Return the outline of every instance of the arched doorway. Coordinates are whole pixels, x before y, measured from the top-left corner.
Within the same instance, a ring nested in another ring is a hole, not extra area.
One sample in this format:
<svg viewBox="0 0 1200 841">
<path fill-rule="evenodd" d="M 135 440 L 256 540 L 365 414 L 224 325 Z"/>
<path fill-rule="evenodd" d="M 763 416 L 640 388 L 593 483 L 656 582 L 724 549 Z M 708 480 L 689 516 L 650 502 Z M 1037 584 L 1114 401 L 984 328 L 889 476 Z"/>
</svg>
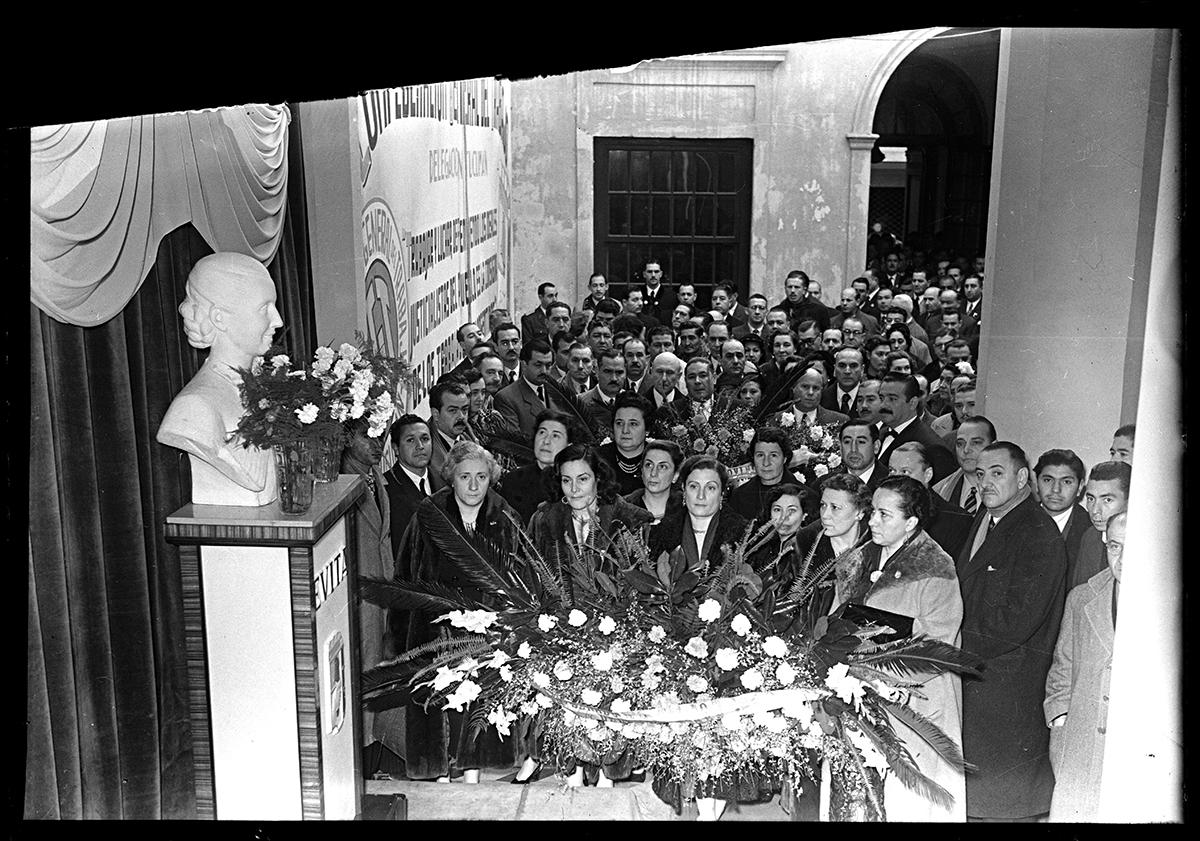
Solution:
<svg viewBox="0 0 1200 841">
<path fill-rule="evenodd" d="M 931 258 L 938 252 L 967 259 L 986 251 L 986 229 L 999 49 L 999 31 L 951 29 L 925 41 L 901 62 L 885 85 L 874 113 L 872 131 L 879 136 L 872 151 L 869 222 L 877 222 L 906 242 L 906 246 Z"/>
</svg>

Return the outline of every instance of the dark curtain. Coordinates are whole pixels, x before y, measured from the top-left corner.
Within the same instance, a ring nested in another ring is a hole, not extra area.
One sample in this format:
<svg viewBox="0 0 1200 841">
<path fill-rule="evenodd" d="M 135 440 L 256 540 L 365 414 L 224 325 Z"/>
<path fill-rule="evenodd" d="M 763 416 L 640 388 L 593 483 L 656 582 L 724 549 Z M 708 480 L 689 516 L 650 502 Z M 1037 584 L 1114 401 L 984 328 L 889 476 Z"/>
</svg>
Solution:
<svg viewBox="0 0 1200 841">
<path fill-rule="evenodd" d="M 191 739 L 188 716 L 181 590 L 177 550 L 163 540 L 163 519 L 190 499 L 190 478 L 186 455 L 156 442 L 154 436 L 173 397 L 197 371 L 206 353 L 188 346 L 176 308 L 183 298 L 188 271 L 211 250 L 190 224 L 174 230 L 160 244 L 155 265 L 135 297 L 120 315 L 100 327 L 84 328 L 58 323 L 30 304 L 31 396 L 27 730 L 25 817 L 30 818 L 195 818 Z M 297 113 L 293 108 L 287 217 L 279 249 L 270 267 L 285 325 L 282 340 L 294 358 L 310 358 L 316 342 Z"/>
</svg>

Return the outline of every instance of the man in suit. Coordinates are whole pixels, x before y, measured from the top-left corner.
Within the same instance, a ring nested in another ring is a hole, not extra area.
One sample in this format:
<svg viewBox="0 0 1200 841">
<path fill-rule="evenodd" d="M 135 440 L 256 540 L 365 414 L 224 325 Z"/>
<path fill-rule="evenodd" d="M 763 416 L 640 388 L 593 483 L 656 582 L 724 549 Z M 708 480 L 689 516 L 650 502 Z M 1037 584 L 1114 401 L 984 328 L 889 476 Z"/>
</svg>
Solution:
<svg viewBox="0 0 1200 841">
<path fill-rule="evenodd" d="M 668 411 L 660 409 L 657 419 L 659 423 L 665 425 L 684 420 L 698 414 L 710 417 L 716 403 L 714 398 L 715 364 L 707 355 L 699 355 L 686 362 L 684 373 L 686 396 L 667 405 Z"/>
<path fill-rule="evenodd" d="M 568 368 L 566 376 L 558 380 L 558 384 L 573 394 L 579 395 L 594 387 L 596 383 L 594 357 L 590 346 L 575 341 L 569 348 L 568 355 Z"/>
<path fill-rule="evenodd" d="M 456 330 L 456 338 L 463 355 L 461 359 L 451 371 L 451 373 L 461 373 L 472 366 L 471 351 L 482 338 L 482 332 L 475 322 L 468 322 Z"/>
<path fill-rule="evenodd" d="M 872 492 L 887 475 L 887 471 L 877 466 L 877 460 L 880 450 L 879 432 L 875 424 L 864 418 L 855 418 L 842 423 L 838 436 L 842 461 L 838 471 L 852 474 L 864 482 Z"/>
<path fill-rule="evenodd" d="M 730 303 L 728 313 L 728 320 L 744 325 L 749 321 L 749 311 L 747 307 L 738 300 L 739 294 L 736 288 L 732 283 L 727 282 L 723 285 L 729 286 L 729 291 Z"/>
<path fill-rule="evenodd" d="M 589 294 L 580 305 L 580 310 L 594 310 L 597 304 L 604 300 L 611 300 L 608 296 L 608 284 L 605 277 L 602 273 L 596 272 L 590 276 L 588 284 L 589 290 Z"/>
<path fill-rule="evenodd" d="M 524 440 L 532 440 L 536 417 L 543 409 L 550 408 L 563 409 L 556 405 L 546 392 L 543 380 L 552 367 L 553 359 L 549 344 L 543 339 L 536 339 L 521 347 L 520 366 L 520 376 L 516 381 L 501 389 L 494 398 L 493 406 L 511 429 L 518 430 Z"/>
<path fill-rule="evenodd" d="M 948 502 L 930 489 L 930 519 L 922 527 L 952 559 L 961 552 L 974 519 L 958 506 Z M 928 489 L 932 476 L 932 468 L 929 464 L 925 446 L 914 440 L 901 445 L 893 452 L 889 465 L 889 475 L 905 475 L 915 479 Z"/>
<path fill-rule="evenodd" d="M 522 353 L 522 337 L 519 328 L 510 322 L 504 322 L 496 326 L 493 335 L 493 343 L 496 347 L 496 352 L 500 356 L 504 366 L 503 376 L 506 385 L 514 382 L 519 378 L 520 361 Z"/>
<path fill-rule="evenodd" d="M 397 461 L 385 475 L 387 493 L 390 505 L 391 520 L 395 527 L 391 529 L 392 557 L 398 552 L 407 525 L 421 500 L 445 485 L 443 478 L 429 469 L 432 452 L 432 434 L 428 421 L 412 414 L 405 414 L 392 423 L 390 437 Z"/>
<path fill-rule="evenodd" d="M 746 309 L 747 315 L 746 322 L 734 328 L 732 338 L 740 339 L 748 335 L 753 334 L 765 339 L 769 331 L 766 321 L 766 317 L 768 302 L 766 297 L 759 293 L 754 293 L 749 297 Z"/>
<path fill-rule="evenodd" d="M 734 328 L 744 323 L 743 319 L 736 317 L 733 312 L 733 308 L 735 301 L 735 294 L 731 285 L 727 283 L 719 283 L 713 289 L 711 295 L 712 310 L 719 312 L 724 318 L 724 323 L 730 331 Z M 729 338 L 728 334 L 725 338 Z"/>
<path fill-rule="evenodd" d="M 977 333 L 982 320 L 982 276 L 972 276 L 964 278 L 962 290 L 965 301 L 962 311 L 964 320 L 971 320 L 974 324 L 973 331 Z"/>
<path fill-rule="evenodd" d="M 994 426 L 985 416 L 967 416 L 955 433 L 955 457 L 959 467 L 942 480 L 934 482 L 933 490 L 950 502 L 960 506 L 973 516 L 979 507 L 979 490 L 976 470 L 978 458 L 983 449 L 995 441 L 997 436 Z"/>
<path fill-rule="evenodd" d="M 879 282 L 879 287 L 893 290 L 897 290 L 904 281 L 904 276 L 901 272 L 900 267 L 900 254 L 896 251 L 889 251 L 885 254 L 884 261 L 884 273 Z"/>
<path fill-rule="evenodd" d="M 658 354 L 665 352 L 675 353 L 675 333 L 669 326 L 661 325 L 648 330 L 646 339 L 648 343 L 647 350 L 649 359 L 651 363 Z"/>
<path fill-rule="evenodd" d="M 643 284 L 641 287 L 643 304 L 642 313 L 653 317 L 658 324 L 669 324 L 672 312 L 677 302 L 676 294 L 664 284 L 663 270 L 659 261 L 655 259 L 649 259 L 644 265 L 642 271 Z"/>
<path fill-rule="evenodd" d="M 720 374 L 714 386 L 716 392 L 720 393 L 725 392 L 731 397 L 735 397 L 745 375 L 745 349 L 743 343 L 736 339 L 729 339 L 721 345 L 719 361 Z"/>
<path fill-rule="evenodd" d="M 446 456 L 453 444 L 466 436 L 468 429 L 470 397 L 468 386 L 460 380 L 452 379 L 435 384 L 429 391 L 429 398 L 431 413 L 429 425 L 431 429 L 431 453 L 429 467 L 437 475 L 441 475 Z M 503 390 L 497 394 L 497 401 Z"/>
<path fill-rule="evenodd" d="M 875 335 L 878 331 L 878 320 L 873 316 L 867 314 L 860 309 L 857 291 L 851 287 L 843 290 L 840 302 L 838 306 L 838 313 L 830 319 L 829 326 L 840 330 L 844 321 L 849 318 L 858 319 L 862 324 L 866 335 Z"/>
<path fill-rule="evenodd" d="M 825 366 L 814 364 L 802 373 L 792 387 L 793 406 L 790 410 L 796 416 L 795 420 L 799 424 L 802 420 L 810 425 L 832 425 L 836 427 L 849 420 L 848 416 L 828 409 L 820 405 L 821 394 L 826 384 Z"/>
<path fill-rule="evenodd" d="M 1042 717 L 1046 680 L 1063 613 L 1066 590 L 1066 551 L 1057 526 L 1031 495 L 1025 453 L 1013 443 L 1001 441 L 987 446 L 979 456 L 976 471 L 983 503 L 956 563 L 963 603 L 961 647 L 983 660 L 982 679 L 963 681 L 962 747 L 965 760 L 979 769 L 966 775 L 966 809 L 969 820 L 1034 821 L 1048 813 L 1054 781 L 1049 760 L 1049 733 Z"/>
<path fill-rule="evenodd" d="M 571 306 L 563 302 L 556 301 L 547 307 L 547 340 L 551 340 L 560 333 L 569 333 L 571 325 L 572 313 Z"/>
<path fill-rule="evenodd" d="M 1084 496 L 1084 505 L 1093 527 L 1084 531 L 1075 565 L 1068 579 L 1068 589 L 1078 586 L 1103 569 L 1105 564 L 1104 547 L 1106 540 L 1104 530 L 1109 517 L 1127 510 L 1131 473 L 1131 466 L 1123 462 L 1109 461 L 1094 465 L 1088 478 Z"/>
<path fill-rule="evenodd" d="M 648 371 L 648 357 L 645 341 L 639 338 L 635 337 L 628 339 L 622 349 L 622 353 L 625 363 L 625 384 L 622 390 L 632 392 L 642 396 L 647 395 L 652 386 L 652 378 Z"/>
<path fill-rule="evenodd" d="M 626 373 L 624 355 L 615 349 L 606 349 L 600 355 L 597 371 L 597 385 L 580 396 L 580 403 L 595 429 L 611 431 L 616 398 L 625 385 Z"/>
<path fill-rule="evenodd" d="M 621 316 L 636 316 L 642 324 L 643 331 L 646 327 L 658 326 L 659 322 L 655 316 L 645 312 L 645 301 L 643 297 L 643 290 L 639 287 L 631 287 L 626 292 L 622 304 L 623 308 Z M 614 320 L 614 330 L 617 324 Z"/>
<path fill-rule="evenodd" d="M 678 385 L 683 376 L 684 362 L 671 351 L 658 353 L 651 364 L 653 384 L 650 391 L 645 395 L 651 402 L 657 418 L 665 405 L 670 412 L 670 404 L 674 401 L 686 398 L 686 394 L 678 389 Z"/>
<path fill-rule="evenodd" d="M 830 410 L 839 412 L 851 418 L 858 417 L 855 406 L 860 382 L 865 372 L 865 355 L 859 347 L 844 347 L 834 352 L 834 382 L 824 389 L 821 399 L 821 405 Z"/>
<path fill-rule="evenodd" d="M 818 281 L 810 279 L 806 281 L 807 294 L 803 302 L 796 310 L 800 320 L 812 319 L 816 322 L 818 331 L 825 329 L 829 326 L 830 320 L 837 310 L 826 305 L 822 299 L 822 287 Z"/>
<path fill-rule="evenodd" d="M 1079 503 L 1084 491 L 1086 474 L 1083 462 L 1071 449 L 1051 449 L 1041 455 L 1034 467 L 1035 491 L 1043 509 L 1053 519 L 1063 538 L 1066 549 L 1069 581 L 1073 576 L 1083 535 L 1091 528 L 1091 521 L 1086 511 Z"/>
<path fill-rule="evenodd" d="M 571 346 L 575 344 L 576 340 L 569 330 L 552 332 L 549 340 L 554 356 L 554 364 L 548 376 L 557 382 L 561 382 L 563 378 L 567 376 L 569 369 L 569 355 Z"/>
<path fill-rule="evenodd" d="M 880 412 L 882 419 L 888 430 L 884 433 L 881 453 L 879 461 L 884 467 L 888 466 L 891 453 L 901 444 L 911 441 L 918 441 L 926 446 L 929 459 L 934 471 L 933 481 L 940 481 L 956 469 L 954 456 L 943 445 L 940 438 L 917 416 L 921 397 L 920 385 L 912 375 L 890 373 L 883 376 L 879 394 L 881 399 Z"/>
<path fill-rule="evenodd" d="M 554 283 L 544 282 L 538 285 L 537 290 L 540 304 L 529 313 L 522 316 L 521 323 L 521 334 L 525 341 L 537 338 L 548 338 L 548 318 L 550 305 L 557 301 L 557 289 Z"/>
</svg>

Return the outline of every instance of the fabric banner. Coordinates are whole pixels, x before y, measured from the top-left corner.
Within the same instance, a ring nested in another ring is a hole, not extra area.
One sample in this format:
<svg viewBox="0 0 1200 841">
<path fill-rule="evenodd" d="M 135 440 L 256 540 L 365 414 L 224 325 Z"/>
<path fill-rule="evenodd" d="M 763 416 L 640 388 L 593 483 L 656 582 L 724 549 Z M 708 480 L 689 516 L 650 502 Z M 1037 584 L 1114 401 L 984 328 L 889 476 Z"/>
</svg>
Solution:
<svg viewBox="0 0 1200 841">
<path fill-rule="evenodd" d="M 462 324 L 473 320 L 486 328 L 488 313 L 508 300 L 510 249 L 509 85 L 503 80 L 479 79 L 369 91 L 356 98 L 363 204 L 361 235 L 365 269 L 364 292 L 366 334 L 376 345 L 411 361 L 416 377 L 405 408 L 424 414 L 428 390 L 439 374 L 453 367 L 461 357 L 455 333 Z"/>
</svg>

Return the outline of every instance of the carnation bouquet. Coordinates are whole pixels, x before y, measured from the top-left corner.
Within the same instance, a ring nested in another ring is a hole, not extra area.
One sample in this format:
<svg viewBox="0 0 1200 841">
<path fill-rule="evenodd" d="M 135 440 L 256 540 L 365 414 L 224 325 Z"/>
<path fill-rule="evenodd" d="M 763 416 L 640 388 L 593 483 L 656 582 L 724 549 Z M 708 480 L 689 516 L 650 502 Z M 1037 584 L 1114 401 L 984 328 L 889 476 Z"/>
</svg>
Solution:
<svg viewBox="0 0 1200 841">
<path fill-rule="evenodd" d="M 332 346 L 316 348 L 310 374 L 320 384 L 322 400 L 318 408 L 318 417 L 323 420 L 327 418 L 339 424 L 365 416 L 368 420 L 368 437 L 379 437 L 386 432 L 393 416 L 400 386 L 408 383 L 409 367 L 401 358 L 382 355 L 367 341 L 357 335 L 358 346 L 343 342 L 336 351 Z"/>
<path fill-rule="evenodd" d="M 696 414 L 684 419 L 673 419 L 660 423 L 658 437 L 673 441 L 681 448 L 685 456 L 708 453 L 728 467 L 734 467 L 750 461 L 749 446 L 754 437 L 754 427 L 751 410 L 739 404 L 715 401 L 713 410 L 707 418 Z"/>
<path fill-rule="evenodd" d="M 274 346 L 262 357 L 255 357 L 250 370 L 240 369 L 241 380 L 239 387 L 245 411 L 236 427 L 244 446 L 254 445 L 265 449 L 274 445 L 317 440 L 323 437 L 340 434 L 341 425 L 326 414 L 322 417 L 321 406 L 323 401 L 321 384 L 309 375 L 303 366 L 296 367 L 282 347 Z"/>
<path fill-rule="evenodd" d="M 474 548 L 445 534 L 436 541 L 467 581 L 496 597 L 487 605 L 434 583 L 361 577 L 364 599 L 394 608 L 425 611 L 451 630 L 451 635 L 411 650 L 364 674 L 364 704 L 376 710 L 408 701 L 468 713 L 471 728 L 493 727 L 506 736 L 520 716 L 540 716 L 546 756 L 555 756 L 560 768 L 572 759 L 599 764 L 603 758 L 624 751 L 654 775 L 655 791 L 675 806 L 698 796 L 720 796 L 752 779 L 757 785 L 798 792 L 822 759 L 830 762 L 835 816 L 883 817 L 880 776 L 886 769 L 908 787 L 944 805 L 952 796 L 921 773 L 895 732 L 890 716 L 916 730 L 946 761 L 963 768 L 962 754 L 952 739 L 906 704 L 910 694 L 920 694 L 918 678 L 949 671 L 978 675 L 974 659 L 952 646 L 918 636 L 881 644 L 872 639 L 891 629 L 829 617 L 812 620 L 811 600 L 835 562 L 813 565 L 812 554 L 786 576 L 756 553 L 775 535 L 769 524 L 746 534 L 714 569 L 690 570 L 680 551 L 651 558 L 642 542 L 624 531 L 606 549 L 585 548 L 567 558 L 544 559 L 517 526 L 520 550 L 510 563 L 489 562 Z"/>
<path fill-rule="evenodd" d="M 806 469 L 816 478 L 822 477 L 840 466 L 842 459 L 836 428 L 831 425 L 809 424 L 803 417 L 788 407 L 779 416 L 778 425 L 788 436 L 793 449 L 793 464 Z"/>
</svg>

